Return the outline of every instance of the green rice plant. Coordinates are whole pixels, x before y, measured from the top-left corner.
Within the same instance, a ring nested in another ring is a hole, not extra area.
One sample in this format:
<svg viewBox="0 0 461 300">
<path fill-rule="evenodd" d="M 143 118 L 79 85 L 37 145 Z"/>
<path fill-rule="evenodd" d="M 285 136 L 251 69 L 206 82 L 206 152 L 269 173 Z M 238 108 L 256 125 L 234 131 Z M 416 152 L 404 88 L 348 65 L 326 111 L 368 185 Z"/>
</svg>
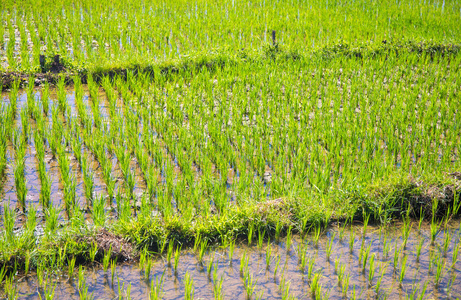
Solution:
<svg viewBox="0 0 461 300">
<path fill-rule="evenodd" d="M 151 283 L 150 287 L 149 300 L 158 300 L 162 299 L 163 295 L 163 291 L 164 275 L 165 274 L 164 271 L 160 277 L 161 278 L 154 278 Z"/>
<path fill-rule="evenodd" d="M 184 281 L 185 283 L 185 288 L 184 299 L 190 300 L 194 298 L 195 289 L 194 287 L 194 283 L 193 279 L 189 273 L 190 272 L 186 272 Z"/>
<path fill-rule="evenodd" d="M 8 270 L 6 265 L 5 264 L 1 267 L 0 272 L 0 283 L 2 283 L 4 279 L 5 277 L 6 279 L 6 275 Z"/>
<path fill-rule="evenodd" d="M 376 295 L 379 295 L 381 288 L 382 281 L 387 270 L 387 265 L 388 267 L 387 263 L 384 267 L 382 265 L 381 268 L 380 274 L 381 273 L 376 282 L 376 284 L 374 288 Z"/>
<path fill-rule="evenodd" d="M 275 266 L 273 276 L 274 274 L 274 279 L 275 281 L 275 277 L 277 273 L 280 263 L 280 259 L 281 259 L 279 255 L 277 254 L 275 258 L 276 264 Z"/>
<path fill-rule="evenodd" d="M 355 231 L 353 227 L 351 226 L 349 241 L 349 250 L 351 254 L 353 251 L 355 239 Z"/>
<path fill-rule="evenodd" d="M 315 263 L 315 257 L 310 257 L 308 265 L 307 273 L 308 281 L 311 281 L 312 279 Z"/>
<path fill-rule="evenodd" d="M 79 265 L 78 274 L 78 289 L 81 290 L 85 287 L 86 283 L 85 282 L 85 270 L 83 266 L 81 265 Z"/>
<path fill-rule="evenodd" d="M 50 300 L 55 299 L 55 295 L 57 284 L 56 282 L 54 285 L 49 285 L 47 282 L 43 287 L 43 299 L 42 296 L 39 292 L 39 299 L 44 300 Z"/>
<path fill-rule="evenodd" d="M 398 262 L 400 251 L 401 250 L 397 248 L 397 245 L 395 245 L 394 251 L 393 262 L 394 270 L 396 270 L 398 265 Z"/>
<path fill-rule="evenodd" d="M 111 246 L 108 251 L 105 251 L 103 258 L 103 271 L 106 272 L 107 272 L 110 263 L 110 259 L 112 255 L 112 251 Z"/>
<path fill-rule="evenodd" d="M 277 241 L 279 240 L 282 228 L 282 225 L 280 221 L 278 220 L 276 224 L 275 233 L 275 240 Z"/>
<path fill-rule="evenodd" d="M 326 250 L 325 248 L 326 253 L 326 257 L 327 261 L 330 261 L 330 258 L 332 250 L 333 243 L 336 233 L 332 233 L 334 234 L 327 240 Z"/>
<path fill-rule="evenodd" d="M 312 235 L 314 245 L 317 249 L 318 246 L 319 238 L 320 238 L 321 230 L 320 226 L 315 226 L 313 230 L 314 230 L 313 237 Z"/>
<path fill-rule="evenodd" d="M 443 271 L 445 268 L 445 262 L 444 262 L 442 257 L 439 256 L 437 260 L 436 261 L 436 268 L 434 276 L 434 282 L 435 288 L 438 288 L 440 283 L 440 281 L 443 276 Z"/>
<path fill-rule="evenodd" d="M 406 249 L 407 242 L 409 237 L 412 225 L 411 225 L 409 217 L 406 217 L 404 220 L 403 224 L 402 233 L 403 245 L 403 249 Z"/>
<path fill-rule="evenodd" d="M 228 253 L 229 259 L 229 263 L 232 264 L 233 256 L 235 245 L 235 240 L 231 240 L 229 243 L 229 249 Z"/>
<path fill-rule="evenodd" d="M 447 294 L 450 294 L 453 287 L 454 283 L 455 282 L 457 278 L 457 274 L 453 272 L 452 273 L 449 280 L 447 290 Z"/>
<path fill-rule="evenodd" d="M 246 296 L 249 299 L 251 299 L 253 294 L 256 287 L 257 281 L 251 273 L 247 270 L 244 272 L 244 276 L 243 280 Z"/>
<path fill-rule="evenodd" d="M 247 253 L 248 252 L 244 251 L 240 260 L 240 269 L 239 267 L 240 276 L 243 276 L 244 272 L 244 270 L 248 268 L 249 257 L 248 259 L 247 257 Z"/>
<path fill-rule="evenodd" d="M 211 276 L 211 271 L 214 261 L 214 254 L 210 256 L 210 259 L 208 263 L 207 268 L 208 277 L 210 278 Z"/>
<path fill-rule="evenodd" d="M 362 267 L 362 273 L 365 273 L 366 266 L 370 251 L 371 247 L 371 244 L 369 244 L 368 247 L 364 248 L 361 248 L 359 258 L 360 263 L 361 261 Z"/>
<path fill-rule="evenodd" d="M 375 263 L 374 265 L 375 259 L 375 254 L 373 253 L 370 258 L 369 261 L 369 272 L 368 274 L 369 288 L 370 286 L 371 288 L 374 277 L 375 271 Z"/>
<path fill-rule="evenodd" d="M 285 278 L 284 274 L 283 274 L 280 281 L 279 287 L 279 291 L 281 291 L 282 300 L 283 299 L 289 299 L 289 292 L 291 281 L 287 281 Z"/>
<path fill-rule="evenodd" d="M 168 244 L 167 253 L 167 260 L 168 266 L 171 266 L 171 259 L 173 255 L 174 249 L 174 244 L 171 240 Z"/>
<path fill-rule="evenodd" d="M 27 276 L 29 272 L 30 265 L 30 261 L 31 255 L 29 250 L 27 250 L 25 254 L 24 271 L 25 275 Z"/>
<path fill-rule="evenodd" d="M 425 240 L 424 237 L 422 237 L 419 242 L 416 248 L 416 262 L 419 262 L 419 260 L 421 253 L 422 247 L 423 245 Z"/>
<path fill-rule="evenodd" d="M 14 167 L 14 179 L 16 188 L 16 192 L 18 200 L 24 213 L 26 210 L 26 200 L 27 194 L 26 179 L 24 174 L 25 164 L 24 160 L 24 156 L 25 155 L 21 154 L 16 159 L 16 163 Z"/>
<path fill-rule="evenodd" d="M 91 172 L 87 166 L 83 171 L 83 177 L 85 193 L 85 196 L 87 200 L 87 208 L 91 207 L 92 205 L 93 196 L 94 192 L 94 175 L 92 171 Z M 85 158 L 86 161 L 89 158 Z"/>
<path fill-rule="evenodd" d="M 459 241 L 454 245 L 452 255 L 452 266 L 453 266 L 457 263 L 458 259 L 459 247 L 460 249 L 459 245 Z"/>
<path fill-rule="evenodd" d="M 426 299 L 426 291 L 428 283 L 426 282 L 425 282 L 421 291 L 419 294 L 419 297 L 417 299 L 419 300 Z"/>
<path fill-rule="evenodd" d="M 117 261 L 116 259 L 112 259 L 110 263 L 111 273 L 111 277 L 112 287 L 114 283 L 114 280 L 116 272 Z"/>
<path fill-rule="evenodd" d="M 341 243 L 343 239 L 345 234 L 347 223 L 348 222 L 344 222 L 342 226 L 337 225 L 340 227 L 339 231 L 338 238 L 339 236 L 339 240 Z"/>
<path fill-rule="evenodd" d="M 303 274 L 307 265 L 307 251 L 304 249 L 300 249 L 301 251 L 299 253 L 299 260 L 300 270 Z M 267 261 L 267 258 L 266 259 Z"/>
<path fill-rule="evenodd" d="M 250 247 L 252 243 L 252 239 L 254 234 L 253 230 L 254 232 L 254 224 L 252 223 L 250 223 L 248 227 L 248 232 L 247 236 L 248 240 L 248 244 Z"/>
<path fill-rule="evenodd" d="M 219 280 L 215 279 L 213 283 L 213 291 L 214 299 L 219 300 L 220 300 L 224 299 L 223 286 L 224 277 L 221 277 Z"/>
<path fill-rule="evenodd" d="M 266 263 L 266 270 L 269 270 L 270 266 L 271 258 L 272 246 L 271 248 L 270 240 L 268 240 L 268 243 L 266 249 L 266 253 L 265 257 Z"/>
<path fill-rule="evenodd" d="M 5 293 L 6 299 L 17 299 L 18 297 L 18 288 L 16 284 L 14 282 L 14 275 L 9 275 L 11 276 L 6 277 L 4 283 L 3 282 L 3 286 Z"/>
<path fill-rule="evenodd" d="M 104 208 L 105 204 L 105 200 L 103 196 L 101 194 L 99 197 L 95 197 L 94 201 L 93 202 L 93 208 L 92 215 L 95 226 L 104 226 L 106 219 Z"/>
<path fill-rule="evenodd" d="M 68 276 L 70 280 L 73 276 L 73 275 L 75 268 L 76 258 L 74 255 L 71 259 L 67 259 L 68 267 Z"/>
<path fill-rule="evenodd" d="M 45 226 L 45 232 L 49 235 L 53 235 L 56 231 L 58 227 L 58 223 L 59 215 L 61 210 L 51 205 L 49 207 L 44 210 L 45 217 L 46 221 Z"/>
<path fill-rule="evenodd" d="M 403 279 L 405 278 L 406 269 L 407 265 L 406 264 L 407 260 L 407 256 L 405 254 L 401 262 L 401 266 L 399 276 L 399 284 L 401 287 L 403 283 Z"/>
<path fill-rule="evenodd" d="M 261 250 L 262 250 L 264 239 L 265 234 L 265 230 L 263 228 L 262 232 L 261 229 L 258 229 L 258 249 Z"/>
<path fill-rule="evenodd" d="M 388 236 L 386 235 L 384 235 L 383 242 L 382 253 L 383 258 L 387 258 L 389 254 L 391 246 L 390 241 L 389 243 Z"/>
<path fill-rule="evenodd" d="M 292 241 L 292 228 L 291 226 L 287 229 L 286 242 L 286 248 L 287 252 L 289 252 L 291 247 Z"/>
<path fill-rule="evenodd" d="M 346 298 L 347 296 L 349 285 L 350 276 L 351 275 L 347 274 L 344 276 L 344 280 L 342 281 L 341 288 L 341 292 L 343 297 Z"/>
<path fill-rule="evenodd" d="M 203 262 L 203 259 L 204 255 L 206 252 L 208 244 L 208 242 L 207 240 L 203 240 L 200 245 L 200 247 L 198 255 L 198 259 L 200 264 L 204 263 Z"/>
<path fill-rule="evenodd" d="M 41 93 L 41 97 L 40 98 L 43 110 L 43 113 L 46 115 L 44 116 L 48 116 L 49 110 L 49 94 L 50 94 L 49 90 L 50 86 L 47 80 L 43 84 L 41 90 L 40 88 Z"/>
<path fill-rule="evenodd" d="M 317 292 L 320 288 L 321 291 L 321 286 L 319 282 L 319 281 L 322 276 L 321 272 L 317 272 L 312 278 L 310 285 L 311 294 L 314 296 L 318 296 L 317 293 Z"/>
<path fill-rule="evenodd" d="M 442 249 L 443 249 L 443 253 L 444 257 L 446 257 L 449 245 L 451 240 L 451 236 L 450 231 L 447 230 L 445 233 L 445 237 Z"/>
<path fill-rule="evenodd" d="M 149 280 L 152 267 L 152 261 L 149 256 L 147 256 L 145 261 L 143 265 L 144 271 L 144 278 L 146 281 Z"/>
<path fill-rule="evenodd" d="M 177 246 L 174 255 L 174 269 L 176 275 L 177 273 L 177 272 L 179 261 L 181 251 L 181 247 L 179 246 Z"/>
</svg>

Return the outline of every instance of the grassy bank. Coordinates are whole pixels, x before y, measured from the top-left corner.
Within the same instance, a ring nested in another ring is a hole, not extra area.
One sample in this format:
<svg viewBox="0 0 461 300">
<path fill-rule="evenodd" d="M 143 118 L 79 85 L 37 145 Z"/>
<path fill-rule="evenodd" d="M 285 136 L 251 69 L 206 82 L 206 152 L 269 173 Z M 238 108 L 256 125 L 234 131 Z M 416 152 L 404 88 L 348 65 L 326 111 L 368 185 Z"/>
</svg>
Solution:
<svg viewBox="0 0 461 300">
<path fill-rule="evenodd" d="M 66 84 L 72 84 L 74 76 L 79 76 L 82 83 L 87 83 L 87 77 L 92 76 L 98 83 L 106 76 L 111 78 L 118 76 L 126 80 L 128 73 L 137 74 L 148 74 L 155 80 L 155 75 L 165 77 L 174 76 L 179 73 L 195 73 L 205 69 L 209 72 L 214 73 L 225 66 L 231 66 L 236 67 L 242 64 L 264 64 L 270 61 L 283 64 L 289 61 L 323 61 L 347 59 L 355 59 L 362 60 L 364 64 L 369 60 L 380 60 L 400 56 L 409 57 L 409 60 L 425 60 L 452 59 L 460 54 L 461 44 L 440 43 L 432 41 L 401 40 L 395 41 L 384 40 L 380 43 L 372 44 L 367 43 L 353 44 L 341 43 L 330 45 L 317 49 L 306 48 L 302 49 L 290 49 L 277 43 L 268 43 L 260 49 L 243 49 L 236 51 L 229 49 L 216 49 L 206 52 L 197 52 L 181 58 L 153 61 L 146 61 L 102 62 L 95 64 L 88 63 L 83 66 L 75 64 L 56 54 L 44 56 L 44 62 L 40 69 L 11 71 L 7 70 L 1 73 L 0 83 L 2 90 L 10 89 L 15 82 L 21 87 L 27 87 L 29 80 L 34 80 L 35 85 L 39 86 L 45 82 L 55 84 L 64 76 Z"/>
</svg>

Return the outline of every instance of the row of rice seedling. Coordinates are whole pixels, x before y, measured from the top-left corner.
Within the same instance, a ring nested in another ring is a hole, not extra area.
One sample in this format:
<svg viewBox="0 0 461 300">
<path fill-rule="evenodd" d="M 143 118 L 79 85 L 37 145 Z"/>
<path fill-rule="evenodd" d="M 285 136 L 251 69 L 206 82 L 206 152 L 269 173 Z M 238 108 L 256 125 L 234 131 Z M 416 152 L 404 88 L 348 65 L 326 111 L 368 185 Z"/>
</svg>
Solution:
<svg viewBox="0 0 461 300">
<path fill-rule="evenodd" d="M 28 0 L 19 1 L 2 1 L 0 19 L 3 28 L 0 32 L 0 48 L 8 63 L 3 69 L 18 70 L 34 70 L 51 69 L 50 62 L 42 63 L 40 56 L 59 54 L 77 68 L 107 65 L 134 62 L 150 62 L 154 60 L 185 57 L 194 53 L 230 49 L 234 52 L 239 49 L 261 50 L 272 40 L 271 31 L 277 31 L 277 43 L 302 52 L 308 49 L 334 44 L 356 44 L 356 39 L 379 43 L 384 40 L 408 38 L 452 42 L 460 39 L 457 25 L 461 16 L 459 3 L 453 2 L 407 0 L 392 2 L 377 2 L 355 1 L 344 3 L 340 1 L 295 1 L 283 2 L 266 0 L 253 2 L 231 0 L 218 3 L 177 1 L 126 3 L 122 1 L 87 1 L 38 3 Z M 361 20 L 359 27 L 355 20 Z"/>
<path fill-rule="evenodd" d="M 36 130 L 35 138 L 47 141 L 59 164 L 66 203 L 75 203 L 75 185 L 66 152 L 70 147 L 84 175 L 87 198 L 92 198 L 91 172 L 83 161 L 81 146 L 87 147 L 96 157 L 101 167 L 109 198 L 113 200 L 116 196 L 112 156 L 120 166 L 124 191 L 129 199 L 134 199 L 135 181 L 145 182 L 151 199 L 167 195 L 183 206 L 183 213 L 192 216 L 189 199 L 209 198 L 202 212 L 208 214 L 210 203 L 221 214 L 230 201 L 262 200 L 266 195 L 273 198 L 292 193 L 302 195 L 313 190 L 322 193 L 335 193 L 337 188 L 348 190 L 396 172 L 424 173 L 448 171 L 456 167 L 459 153 L 459 143 L 456 101 L 450 101 L 459 85 L 456 66 L 446 71 L 448 59 L 435 64 L 404 66 L 405 61 L 412 61 L 416 54 L 411 54 L 404 59 L 394 58 L 394 63 L 380 62 L 374 66 L 362 66 L 359 60 L 336 61 L 319 67 L 313 74 L 300 71 L 303 65 L 295 63 L 287 66 L 291 72 L 281 72 L 277 65 L 254 66 L 237 70 L 228 67 L 211 81 L 206 73 L 197 73 L 188 86 L 182 83 L 183 76 L 150 87 L 149 79 L 123 81 L 104 79 L 103 84 L 109 106 L 107 119 L 101 118 L 97 92 L 91 79 L 89 87 L 91 97 L 86 104 L 82 101 L 83 89 L 76 79 L 75 106 L 68 106 L 63 80 L 58 83 L 56 105 L 52 106 L 50 133 L 44 133 L 46 116 L 38 113 L 39 105 L 28 105 L 25 109 L 35 120 L 37 129 L 29 129 L 28 116 L 21 112 L 22 134 L 13 135 L 16 156 L 16 190 L 21 203 L 25 199 L 23 158 L 30 130 Z M 11 91 L 11 108 L 16 100 L 17 87 Z M 143 175 L 135 179 L 135 161 Z M 439 74 L 430 81 L 422 80 L 430 74 Z M 39 160 L 43 162 L 43 149 L 38 149 Z M 71 114 L 72 109 L 78 113 L 79 121 Z M 228 179 L 230 168 L 236 175 Z M 48 91 L 46 86 L 43 94 L 47 98 Z M 45 178 L 42 166 L 41 179 Z M 439 80 L 445 85 L 436 85 Z"/>
<path fill-rule="evenodd" d="M 1 270 L 2 280 L 6 275 L 4 294 L 32 291 L 39 294 L 47 293 L 47 286 L 60 287 L 51 289 L 48 293 L 56 292 L 59 297 L 91 291 L 96 298 L 112 289 L 115 296 L 136 297 L 147 292 L 154 299 L 178 297 L 193 298 L 211 297 L 216 299 L 245 297 L 261 299 L 265 297 L 323 299 L 334 297 L 358 299 L 369 297 L 387 299 L 396 294 L 411 298 L 422 299 L 429 297 L 458 297 L 461 292 L 456 282 L 459 272 L 459 224 L 448 223 L 440 227 L 440 235 L 433 245 L 430 241 L 430 223 L 419 229 L 412 229 L 407 242 L 408 247 L 404 247 L 405 225 L 395 229 L 349 225 L 345 223 L 336 229 L 328 230 L 318 244 L 311 235 L 287 237 L 276 242 L 265 241 L 256 249 L 249 249 L 243 245 L 234 246 L 235 240 L 228 241 L 221 249 L 210 248 L 206 241 L 198 242 L 193 253 L 168 244 L 168 250 L 163 259 L 155 258 L 148 250 L 143 250 L 140 255 L 139 266 L 118 266 L 110 248 L 101 254 L 103 270 L 94 271 L 81 265 L 77 267 L 75 257 L 65 260 L 65 252 L 57 257 L 55 263 L 59 266 L 67 265 L 66 269 L 46 273 L 39 267 L 37 280 L 24 281 L 15 289 L 13 277 Z M 416 255 L 420 244 L 425 254 L 421 259 Z M 391 251 L 386 256 L 382 250 L 385 244 L 390 246 Z M 54 272 L 67 279 L 60 281 L 53 276 Z M 350 240 L 355 240 L 354 247 L 349 249 Z M 348 236 L 343 231 L 350 231 L 352 235 Z M 76 288 L 67 289 L 68 285 Z M 329 259 L 330 244 L 332 246 Z"/>
<path fill-rule="evenodd" d="M 56 93 L 46 85 L 38 100 L 31 86 L 26 91 L 28 104 L 21 108 L 17 103 L 20 94 L 17 83 L 9 94 L 11 98 L 2 114 L 8 122 L 2 123 L 2 132 L 13 145 L 15 173 L 5 178 L 14 181 L 19 206 L 24 214 L 15 215 L 3 199 L 4 224 L 21 216 L 37 224 L 34 213 L 40 210 L 33 198 L 39 199 L 45 216 L 43 236 L 33 237 L 34 261 L 42 254 L 53 264 L 51 250 L 43 248 L 57 232 L 60 211 L 66 211 L 70 230 L 85 235 L 97 228 L 108 226 L 129 237 L 139 246 L 161 253 L 175 243 L 198 244 L 203 256 L 209 242 L 237 237 L 247 239 L 251 245 L 258 232 L 264 241 L 264 232 L 273 238 L 296 231 L 307 232 L 310 226 L 335 218 L 359 216 L 366 212 L 371 219 L 387 221 L 397 214 L 395 208 L 407 209 L 408 196 L 388 193 L 374 199 L 376 184 L 388 184 L 381 178 L 393 178 L 397 173 L 427 179 L 431 173 L 436 179 L 453 184 L 453 200 L 434 201 L 423 213 L 433 216 L 432 240 L 436 240 L 438 224 L 436 216 L 446 201 L 450 202 L 447 218 L 459 213 L 459 191 L 456 179 L 448 180 L 445 173 L 459 169 L 459 114 L 456 94 L 459 87 L 459 57 L 453 56 L 432 60 L 413 54 L 390 56 L 385 60 L 371 60 L 365 65 L 362 60 L 348 59 L 291 62 L 281 65 L 273 63 L 225 67 L 211 76 L 206 69 L 195 73 L 185 71 L 170 77 L 161 77 L 156 69 L 154 82 L 149 75 L 127 74 L 128 81 L 117 77 L 102 79 L 103 97 L 94 81 L 89 79 L 88 90 L 75 78 L 75 95 L 69 94 L 62 81 L 57 84 Z M 11 226 L 4 225 L 2 258 L 11 272 L 15 255 L 21 251 L 23 234 L 14 235 Z M 38 171 L 40 189 L 27 189 L 24 158 L 28 148 L 35 158 Z M 350 250 L 360 243 L 360 269 L 365 270 L 372 264 L 371 281 L 376 277 L 377 256 L 373 257 L 371 248 L 350 238 Z M 88 260 L 88 247 L 81 241 L 70 242 L 71 233 L 59 237 L 82 259 Z M 61 204 L 48 200 L 54 183 L 62 193 Z M 394 250 L 394 264 L 404 280 L 406 271 L 403 262 Z M 95 174 L 101 174 L 105 191 L 99 194 L 94 192 Z M 49 170 L 45 155 L 50 151 L 57 163 L 59 172 Z M 326 261 L 335 261 L 333 237 L 326 247 Z M 253 278 L 242 269 L 248 293 L 252 291 Z M 405 221 L 404 246 L 409 237 L 410 223 Z M 419 206 L 412 207 L 411 216 L 418 215 Z M 310 269 L 305 256 L 302 269 Z M 319 238 L 321 230 L 318 226 L 313 236 Z M 57 182 L 51 182 L 50 173 L 56 174 Z M 290 290 L 285 282 L 280 289 L 285 292 Z M 88 157 L 93 157 L 97 164 L 88 164 Z M 315 284 L 314 294 L 323 291 Z M 282 196 L 287 200 L 267 201 Z"/>
</svg>

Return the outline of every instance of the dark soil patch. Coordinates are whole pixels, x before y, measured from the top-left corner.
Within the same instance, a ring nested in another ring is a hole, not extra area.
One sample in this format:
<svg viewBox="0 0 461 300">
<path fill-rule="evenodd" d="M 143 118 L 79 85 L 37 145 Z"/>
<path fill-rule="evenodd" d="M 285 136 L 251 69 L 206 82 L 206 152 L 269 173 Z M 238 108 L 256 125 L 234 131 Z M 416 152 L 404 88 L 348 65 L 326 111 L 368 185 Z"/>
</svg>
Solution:
<svg viewBox="0 0 461 300">
<path fill-rule="evenodd" d="M 134 247 L 131 243 L 127 242 L 124 238 L 113 233 L 104 228 L 101 228 L 94 237 L 87 237 L 83 238 L 87 243 L 91 245 L 96 244 L 98 251 L 98 253 L 103 254 L 111 250 L 111 257 L 116 258 L 120 261 L 128 261 L 134 259 L 135 255 Z"/>
</svg>

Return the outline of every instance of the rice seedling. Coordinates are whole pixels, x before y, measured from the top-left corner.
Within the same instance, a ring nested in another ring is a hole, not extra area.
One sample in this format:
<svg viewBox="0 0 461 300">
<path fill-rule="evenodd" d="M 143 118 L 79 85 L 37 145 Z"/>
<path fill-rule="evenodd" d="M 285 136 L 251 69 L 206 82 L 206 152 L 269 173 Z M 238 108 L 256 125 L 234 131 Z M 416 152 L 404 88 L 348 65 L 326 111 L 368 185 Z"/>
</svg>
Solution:
<svg viewBox="0 0 461 300">
<path fill-rule="evenodd" d="M 424 238 L 421 238 L 418 244 L 417 243 L 416 252 L 416 262 L 419 262 L 420 257 L 422 248 L 425 240 Z"/>
<path fill-rule="evenodd" d="M 103 257 L 103 268 L 104 272 L 107 272 L 108 268 L 109 268 L 110 260 L 112 254 L 112 250 L 110 246 L 110 248 L 107 252 L 106 250 Z"/>
<path fill-rule="evenodd" d="M 177 274 L 177 270 L 178 268 L 180 255 L 181 251 L 181 247 L 179 246 L 177 247 L 176 248 L 176 249 L 174 253 L 174 268 L 175 274 Z"/>
<path fill-rule="evenodd" d="M 318 244 L 321 232 L 321 228 L 319 226 L 315 226 L 317 227 L 314 227 L 314 232 L 312 238 L 313 238 L 313 242 L 315 247 L 318 247 Z"/>
<path fill-rule="evenodd" d="M 385 266 L 381 266 L 381 268 L 380 273 L 381 273 L 376 282 L 376 284 L 374 288 L 376 295 L 378 295 L 380 294 L 382 281 L 387 270 L 387 265 L 388 267 L 387 263 Z"/>
<path fill-rule="evenodd" d="M 143 275 L 145 280 L 147 281 L 149 280 L 152 267 L 152 259 L 148 256 L 147 256 L 144 262 L 143 267 L 144 273 Z"/>
<path fill-rule="evenodd" d="M 352 253 L 354 248 L 355 236 L 355 230 L 351 226 L 349 241 L 349 249 L 350 253 Z"/>
<path fill-rule="evenodd" d="M 167 260 L 168 266 L 171 266 L 171 259 L 173 255 L 174 249 L 174 244 L 171 240 L 168 244 L 167 253 Z"/>
<path fill-rule="evenodd" d="M 452 266 L 454 266 L 458 261 L 458 255 L 460 246 L 459 245 L 459 241 L 454 245 L 452 255 Z"/>
<path fill-rule="evenodd" d="M 208 276 L 210 279 L 211 275 L 211 271 L 214 261 L 214 253 L 210 258 L 209 263 L 208 261 L 207 270 Z"/>
<path fill-rule="evenodd" d="M 153 279 L 150 286 L 149 299 L 150 300 L 157 300 L 162 299 L 163 295 L 163 289 L 162 287 L 164 283 L 164 274 L 166 273 L 162 273 L 162 274 L 159 279 L 158 277 L 157 277 Z"/>
<path fill-rule="evenodd" d="M 375 254 L 373 253 L 370 258 L 369 263 L 369 268 L 368 279 L 369 285 L 371 288 L 373 280 L 376 269 L 375 271 L 375 263 L 374 265 L 375 259 Z"/>
<path fill-rule="evenodd" d="M 330 259 L 331 254 L 333 245 L 333 243 L 336 233 L 332 233 L 334 234 L 327 240 L 326 250 L 325 248 L 326 254 L 326 258 L 328 262 Z"/>
<path fill-rule="evenodd" d="M 72 257 L 72 258 L 67 260 L 68 264 L 68 276 L 70 280 L 73 276 L 75 268 L 76 257 Z"/>
<path fill-rule="evenodd" d="M 251 298 L 254 293 L 255 288 L 256 288 L 257 281 L 254 277 L 252 273 L 251 275 L 247 268 L 247 270 L 244 273 L 243 283 L 244 285 L 246 296 L 248 299 L 252 299 Z"/>
<path fill-rule="evenodd" d="M 214 299 L 220 300 L 224 299 L 223 286 L 224 277 L 221 277 L 219 280 L 215 279 L 213 283 L 213 291 Z"/>
<path fill-rule="evenodd" d="M 320 293 L 321 289 L 321 285 L 320 285 L 319 281 L 322 276 L 321 272 L 317 272 L 312 278 L 310 285 L 311 294 L 316 297 L 318 297 Z"/>
<path fill-rule="evenodd" d="M 111 274 L 111 278 L 112 286 L 113 286 L 116 273 L 117 261 L 116 259 L 112 259 L 110 263 Z"/>
<path fill-rule="evenodd" d="M 264 238 L 265 234 L 265 230 L 263 228 L 262 232 L 261 229 L 258 229 L 258 249 L 261 250 L 263 246 Z M 270 241 L 269 239 L 268 244 Z"/>
<path fill-rule="evenodd" d="M 39 292 L 39 299 L 50 300 L 55 299 L 55 293 L 56 291 L 57 283 L 51 285 L 48 283 L 46 283 L 43 287 L 43 297 Z"/>
<path fill-rule="evenodd" d="M 280 256 L 277 254 L 275 258 L 275 262 L 276 262 L 274 269 L 274 274 L 273 272 L 274 280 L 275 280 L 276 275 L 280 264 L 280 260 L 281 260 Z"/>
<path fill-rule="evenodd" d="M 405 278 L 406 270 L 407 266 L 406 264 L 407 260 L 407 256 L 405 254 L 403 258 L 401 261 L 400 271 L 398 279 L 399 279 L 399 285 L 402 286 L 404 278 Z"/>
<path fill-rule="evenodd" d="M 195 289 L 194 287 L 194 283 L 193 279 L 189 273 L 187 272 L 185 276 L 185 289 L 184 298 L 189 300 L 194 298 Z"/>
<path fill-rule="evenodd" d="M 361 263 L 362 267 L 362 273 L 364 273 L 371 248 L 371 244 L 369 244 L 368 247 L 364 248 L 366 247 L 362 246 L 359 253 L 359 262 Z"/>
<path fill-rule="evenodd" d="M 348 274 L 346 274 L 342 283 L 341 284 L 341 293 L 343 297 L 347 297 L 348 289 L 349 289 L 349 285 L 350 275 Z"/>
<path fill-rule="evenodd" d="M 442 257 L 440 255 L 437 260 L 436 258 L 436 268 L 434 276 L 434 284 L 437 289 L 439 286 L 440 281 L 443 276 L 443 272 L 445 268 L 445 262 L 444 262 Z"/>
<path fill-rule="evenodd" d="M 229 243 L 228 255 L 229 257 L 229 263 L 232 264 L 234 250 L 235 248 L 235 240 L 231 240 Z"/>
<path fill-rule="evenodd" d="M 198 260 L 201 265 L 203 263 L 203 259 L 207 249 L 208 243 L 208 241 L 207 240 L 203 240 L 200 244 L 200 247 L 198 255 Z"/>
<path fill-rule="evenodd" d="M 251 246 L 252 242 L 254 227 L 253 223 L 250 223 L 249 227 L 248 228 L 248 233 L 247 237 L 248 241 L 248 246 Z"/>
<path fill-rule="evenodd" d="M 78 289 L 81 290 L 85 287 L 86 284 L 85 279 L 85 270 L 83 266 L 81 265 L 79 265 L 78 274 Z"/>
</svg>

